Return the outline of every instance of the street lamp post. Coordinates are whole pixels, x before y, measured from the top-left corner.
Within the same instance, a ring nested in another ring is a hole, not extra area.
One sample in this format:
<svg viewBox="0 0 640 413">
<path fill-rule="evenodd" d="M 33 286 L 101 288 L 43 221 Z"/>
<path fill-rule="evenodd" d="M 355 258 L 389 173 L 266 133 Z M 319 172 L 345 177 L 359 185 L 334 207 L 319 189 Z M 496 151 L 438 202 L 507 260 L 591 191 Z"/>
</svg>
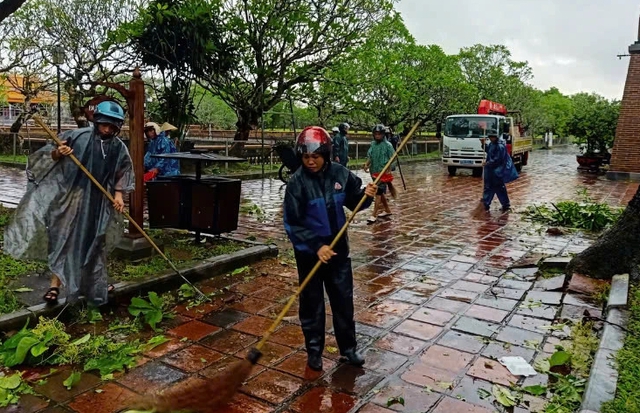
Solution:
<svg viewBox="0 0 640 413">
<path fill-rule="evenodd" d="M 53 60 L 53 64 L 56 65 L 57 71 L 57 133 L 60 134 L 61 132 L 61 98 L 60 75 L 60 66 L 63 62 L 64 58 L 64 48 L 60 46 L 54 46 L 52 54 Z"/>
</svg>

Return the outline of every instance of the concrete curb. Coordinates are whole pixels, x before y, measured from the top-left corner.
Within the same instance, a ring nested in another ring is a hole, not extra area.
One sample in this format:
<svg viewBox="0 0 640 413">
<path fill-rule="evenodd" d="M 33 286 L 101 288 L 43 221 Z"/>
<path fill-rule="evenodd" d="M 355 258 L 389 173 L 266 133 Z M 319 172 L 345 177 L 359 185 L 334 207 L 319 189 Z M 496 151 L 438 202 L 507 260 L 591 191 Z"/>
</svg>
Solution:
<svg viewBox="0 0 640 413">
<path fill-rule="evenodd" d="M 626 334 L 624 329 L 628 322 L 629 314 L 626 308 L 629 286 L 629 274 L 613 276 L 611 290 L 606 308 L 606 321 L 598 349 L 595 355 L 589 378 L 584 395 L 580 413 L 586 413 L 599 412 L 603 403 L 614 399 L 618 377 L 618 372 L 612 362 L 617 352 L 623 347 Z"/>
<path fill-rule="evenodd" d="M 252 245 L 248 248 L 229 254 L 225 254 L 207 259 L 180 272 L 192 282 L 195 282 L 228 272 L 240 266 L 252 264 L 264 258 L 277 256 L 278 248 L 274 245 L 266 245 L 230 237 L 226 238 Z M 150 276 L 134 281 L 126 281 L 115 284 L 115 290 L 113 295 L 116 301 L 120 298 L 145 293 L 149 291 L 164 292 L 178 287 L 184 283 L 183 279 L 173 271 L 169 270 L 160 274 Z M 10 314 L 0 316 L 0 330 L 8 331 L 22 328 L 28 322 L 36 322 L 40 316 L 55 316 L 63 310 L 66 304 L 66 299 L 61 299 L 56 306 L 49 306 L 43 303 L 20 310 Z"/>
</svg>

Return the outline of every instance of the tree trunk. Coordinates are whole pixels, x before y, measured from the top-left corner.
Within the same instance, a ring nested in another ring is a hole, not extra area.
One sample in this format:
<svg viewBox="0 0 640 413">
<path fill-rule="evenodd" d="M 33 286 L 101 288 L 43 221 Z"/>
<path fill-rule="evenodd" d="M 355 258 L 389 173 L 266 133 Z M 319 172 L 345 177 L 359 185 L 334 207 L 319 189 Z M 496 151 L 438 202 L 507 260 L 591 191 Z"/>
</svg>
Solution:
<svg viewBox="0 0 640 413">
<path fill-rule="evenodd" d="M 244 152 L 244 147 L 250 136 L 251 131 L 257 126 L 257 113 L 251 112 L 252 113 L 247 112 L 238 114 L 238 120 L 236 124 L 236 132 L 234 136 L 234 142 L 229 151 L 229 156 L 234 156 L 241 157 Z"/>
<path fill-rule="evenodd" d="M 639 278 L 640 252 L 640 187 L 618 221 L 613 227 L 600 236 L 596 243 L 572 259 L 567 269 L 568 274 L 579 273 L 598 279 L 609 279 L 617 274 L 629 273 L 635 279 Z"/>
<path fill-rule="evenodd" d="M 31 104 L 30 103 L 30 98 L 26 97 L 20 114 L 13 123 L 10 128 L 10 133 L 15 134 L 19 133 L 23 125 L 26 118 L 30 111 Z"/>
<path fill-rule="evenodd" d="M 78 92 L 74 86 L 70 83 L 66 85 L 66 88 L 69 100 L 69 106 L 70 112 L 79 128 L 87 127 L 89 124 L 87 120 L 83 109 L 84 103 L 84 94 Z"/>
</svg>

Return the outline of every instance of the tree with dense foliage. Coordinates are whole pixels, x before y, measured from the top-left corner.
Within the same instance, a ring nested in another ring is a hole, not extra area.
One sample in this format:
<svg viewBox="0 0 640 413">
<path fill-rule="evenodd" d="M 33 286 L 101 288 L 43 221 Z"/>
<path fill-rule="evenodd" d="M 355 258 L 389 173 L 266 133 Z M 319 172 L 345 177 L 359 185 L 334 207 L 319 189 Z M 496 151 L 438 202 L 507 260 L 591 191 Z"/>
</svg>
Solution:
<svg viewBox="0 0 640 413">
<path fill-rule="evenodd" d="M 6 74 L 3 78 L 4 82 L 15 91 L 20 93 L 24 97 L 19 115 L 14 120 L 10 128 L 10 133 L 18 133 L 31 109 L 31 103 L 45 92 L 52 91 L 55 84 L 55 73 L 52 69 L 50 55 L 43 55 L 39 45 L 33 40 L 37 36 L 32 25 L 23 17 L 24 9 L 17 11 L 0 25 L 0 35 L 3 39 L 0 43 L 2 50 L 2 56 L 0 66 L 5 65 Z"/>
<path fill-rule="evenodd" d="M 262 114 L 272 108 L 286 97 L 288 92 L 299 85 L 317 81 L 325 68 L 339 61 L 353 48 L 364 42 L 371 27 L 392 10 L 392 0 L 329 0 L 322 2 L 312 2 L 296 0 L 248 0 L 240 2 L 207 0 L 211 8 L 223 23 L 225 30 L 223 39 L 234 51 L 234 64 L 227 73 L 213 71 L 196 74 L 198 83 L 211 92 L 225 101 L 237 114 L 235 141 L 242 143 L 248 139 L 250 131 L 259 125 Z M 162 9 L 155 12 L 162 14 L 166 11 Z M 192 28 L 188 25 L 184 25 L 184 30 Z M 197 33 L 206 37 L 207 33 Z M 218 52 L 212 48 L 211 53 Z"/>
<path fill-rule="evenodd" d="M 196 91 L 196 80 L 214 73 L 219 76 L 225 75 L 234 63 L 234 48 L 224 41 L 226 33 L 219 14 L 220 2 L 205 0 L 156 0 L 151 2 L 142 10 L 138 19 L 122 25 L 111 37 L 113 43 L 128 46 L 133 50 L 133 57 L 154 71 L 154 76 L 159 84 L 155 89 L 157 96 L 157 117 L 178 127 L 179 135 L 195 118 L 196 107 L 194 103 Z"/>
<path fill-rule="evenodd" d="M 510 110 L 521 110 L 529 98 L 532 89 L 527 84 L 533 77 L 532 71 L 527 62 L 520 62 L 514 61 L 508 48 L 503 45 L 475 45 L 468 48 L 461 49 L 459 55 L 460 63 L 466 82 L 475 89 L 475 96 L 474 103 L 477 108 L 477 103 L 482 99 L 487 99 L 504 104 Z"/>
<path fill-rule="evenodd" d="M 597 153 L 604 153 L 613 146 L 619 113 L 620 107 L 620 101 L 610 101 L 600 95 L 585 93 L 579 93 L 571 97 L 573 110 L 572 115 L 567 122 L 567 130 L 569 134 L 573 135 L 578 139 L 578 143 L 586 144 L 586 154 L 591 155 Z"/>
<path fill-rule="evenodd" d="M 120 46 L 106 43 L 109 33 L 123 23 L 136 17 L 139 4 L 137 0 L 107 0 L 96 2 L 80 0 L 34 0 L 27 3 L 2 24 L 30 26 L 32 36 L 27 44 L 35 49 L 48 66 L 48 70 L 52 69 L 51 55 L 55 46 L 61 47 L 64 52 L 63 62 L 60 66 L 64 88 L 69 100 L 70 111 L 79 126 L 87 124 L 82 108 L 87 100 L 101 92 L 101 88 L 96 82 L 109 81 L 121 74 L 131 74 L 136 63 L 129 60 Z M 24 36 L 18 32 L 9 41 L 24 42 Z"/>
</svg>

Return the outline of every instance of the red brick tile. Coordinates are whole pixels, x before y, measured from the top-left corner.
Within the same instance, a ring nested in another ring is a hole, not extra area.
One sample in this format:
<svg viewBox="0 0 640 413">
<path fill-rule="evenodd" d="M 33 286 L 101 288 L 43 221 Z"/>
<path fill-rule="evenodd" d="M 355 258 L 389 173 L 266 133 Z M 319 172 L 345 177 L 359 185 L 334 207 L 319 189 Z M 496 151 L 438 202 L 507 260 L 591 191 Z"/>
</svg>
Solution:
<svg viewBox="0 0 640 413">
<path fill-rule="evenodd" d="M 237 363 L 241 362 L 243 360 L 241 358 L 233 356 L 229 356 L 219 360 L 210 366 L 199 372 L 199 374 L 206 378 L 214 380 L 218 378 L 220 374 L 221 374 L 228 369 L 233 367 Z M 249 378 L 251 378 L 264 371 L 266 368 L 260 365 L 255 365 L 250 373 Z"/>
<path fill-rule="evenodd" d="M 456 373 L 431 366 L 423 362 L 418 361 L 409 368 L 406 372 L 401 375 L 402 380 L 423 387 L 428 386 L 435 391 L 443 392 L 449 389 L 443 388 L 444 383 L 452 383 L 456 377 Z"/>
<path fill-rule="evenodd" d="M 361 312 L 356 315 L 355 320 L 361 323 L 381 328 L 387 327 L 398 322 L 401 318 L 395 315 L 373 310 L 374 309 L 368 309 Z"/>
<path fill-rule="evenodd" d="M 295 350 L 289 347 L 281 345 L 275 343 L 267 342 L 261 350 L 262 356 L 258 362 L 261 365 L 266 366 L 270 366 L 282 360 L 286 357 L 293 353 Z M 235 355 L 238 357 L 245 358 L 251 348 L 247 348 L 242 350 Z"/>
<path fill-rule="evenodd" d="M 246 298 L 246 297 L 239 300 L 234 304 L 230 308 L 243 312 L 250 314 L 256 314 L 264 310 L 273 305 L 273 302 L 262 300 L 255 298 L 249 297 L 251 298 Z"/>
<path fill-rule="evenodd" d="M 314 371 L 308 368 L 307 363 L 307 354 L 303 351 L 299 351 L 276 365 L 275 368 L 286 373 L 308 380 L 314 380 L 320 377 L 324 373 Z M 324 371 L 329 371 L 337 364 L 333 361 L 325 358 L 323 361 L 323 367 Z"/>
<path fill-rule="evenodd" d="M 281 328 L 277 331 L 271 336 L 270 341 L 291 347 L 298 348 L 304 345 L 305 343 L 304 335 L 303 335 L 301 327 L 294 325 L 288 325 Z"/>
<path fill-rule="evenodd" d="M 356 398 L 345 393 L 337 392 L 326 387 L 321 386 L 313 388 L 298 398 L 290 407 L 297 413 L 347 413 L 356 405 Z"/>
<path fill-rule="evenodd" d="M 472 305 L 469 309 L 465 314 L 466 316 L 484 320 L 491 321 L 499 323 L 503 321 L 505 317 L 509 314 L 509 312 L 493 308 L 476 305 Z"/>
<path fill-rule="evenodd" d="M 404 406 L 398 404 L 390 406 L 388 410 L 382 411 L 417 412 L 427 412 L 438 400 L 441 396 L 437 393 L 426 392 L 424 388 L 411 385 L 396 379 L 382 387 L 375 395 L 371 402 L 387 407 L 387 402 L 390 398 L 402 396 L 406 402 Z"/>
<path fill-rule="evenodd" d="M 68 400 L 77 395 L 84 392 L 100 383 L 100 379 L 95 375 L 87 373 L 82 373 L 80 382 L 69 390 L 66 389 L 63 383 L 71 374 L 73 370 L 66 368 L 62 369 L 52 376 L 48 377 L 45 383 L 35 387 L 36 392 L 43 395 L 52 400 L 58 402 L 62 402 Z"/>
<path fill-rule="evenodd" d="M 302 379 L 298 378 L 273 370 L 266 370 L 249 381 L 242 389 L 242 391 L 257 398 L 262 399 L 274 404 L 280 404 L 300 389 L 304 382 Z"/>
<path fill-rule="evenodd" d="M 417 353 L 420 349 L 426 345 L 426 342 L 416 339 L 393 333 L 389 333 L 375 343 L 376 347 L 405 355 L 412 355 Z"/>
<path fill-rule="evenodd" d="M 238 331 L 256 336 L 262 336 L 267 330 L 274 321 L 264 317 L 252 316 L 236 324 L 232 328 Z"/>
<path fill-rule="evenodd" d="M 235 354 L 240 350 L 250 346 L 257 342 L 258 338 L 254 336 L 233 330 L 225 330 L 210 336 L 202 340 L 200 343 L 219 352 L 227 354 Z"/>
<path fill-rule="evenodd" d="M 420 308 L 410 316 L 411 319 L 426 323 L 442 326 L 446 325 L 454 316 L 454 314 L 448 312 L 427 308 Z"/>
<path fill-rule="evenodd" d="M 209 366 L 215 362 L 223 358 L 223 354 L 217 352 L 196 344 L 162 359 L 163 362 L 187 372 L 193 373 L 203 369 Z"/>
<path fill-rule="evenodd" d="M 415 338 L 423 340 L 430 340 L 437 336 L 442 330 L 441 326 L 440 328 L 433 325 L 412 320 L 406 320 L 393 330 L 394 332 L 399 333 Z"/>
<path fill-rule="evenodd" d="M 471 354 L 444 347 L 437 345 L 433 345 L 420 355 L 420 359 L 423 363 L 445 370 L 456 373 L 461 371 L 473 359 L 473 355 Z"/>
<path fill-rule="evenodd" d="M 481 356 L 470 368 L 467 374 L 473 377 L 485 380 L 494 383 L 501 384 L 507 386 L 517 383 L 518 377 L 513 375 L 503 366 L 498 362 Z"/>
<path fill-rule="evenodd" d="M 156 347 L 151 350 L 144 353 L 145 356 L 152 358 L 158 358 L 170 353 L 181 349 L 189 345 L 190 343 L 174 337 L 170 337 L 168 342 L 162 344 Z"/>
<path fill-rule="evenodd" d="M 372 310 L 382 312 L 399 316 L 403 316 L 415 310 L 418 306 L 410 304 L 389 299 L 386 299 L 381 302 L 375 306 L 371 307 Z"/>
<path fill-rule="evenodd" d="M 180 338 L 187 338 L 194 341 L 198 341 L 203 338 L 215 332 L 220 330 L 220 328 L 195 320 L 168 331 L 168 334 Z"/>
<path fill-rule="evenodd" d="M 357 413 L 393 413 L 393 410 L 388 409 L 372 403 L 367 403 L 367 404 L 357 411 Z"/>
<path fill-rule="evenodd" d="M 175 311 L 180 314 L 184 316 L 199 319 L 214 311 L 219 310 L 222 306 L 221 302 L 208 302 L 202 304 L 198 306 L 187 309 L 186 305 L 182 304 L 176 306 Z"/>
<path fill-rule="evenodd" d="M 445 397 L 438 405 L 432 413 L 453 413 L 451 412 L 460 413 L 493 413 L 493 411 L 482 407 L 478 406 L 459 400 L 448 397 Z"/>
<path fill-rule="evenodd" d="M 103 391 L 100 394 L 93 391 L 86 392 L 69 403 L 69 407 L 79 413 L 112 413 L 117 412 L 127 407 L 130 402 L 135 398 L 136 394 L 125 388 L 114 383 L 108 383 L 98 388 Z"/>
<path fill-rule="evenodd" d="M 273 411 L 273 408 L 266 403 L 240 393 L 238 393 L 229 404 L 225 407 L 216 411 L 215 413 L 268 413 Z"/>
</svg>

